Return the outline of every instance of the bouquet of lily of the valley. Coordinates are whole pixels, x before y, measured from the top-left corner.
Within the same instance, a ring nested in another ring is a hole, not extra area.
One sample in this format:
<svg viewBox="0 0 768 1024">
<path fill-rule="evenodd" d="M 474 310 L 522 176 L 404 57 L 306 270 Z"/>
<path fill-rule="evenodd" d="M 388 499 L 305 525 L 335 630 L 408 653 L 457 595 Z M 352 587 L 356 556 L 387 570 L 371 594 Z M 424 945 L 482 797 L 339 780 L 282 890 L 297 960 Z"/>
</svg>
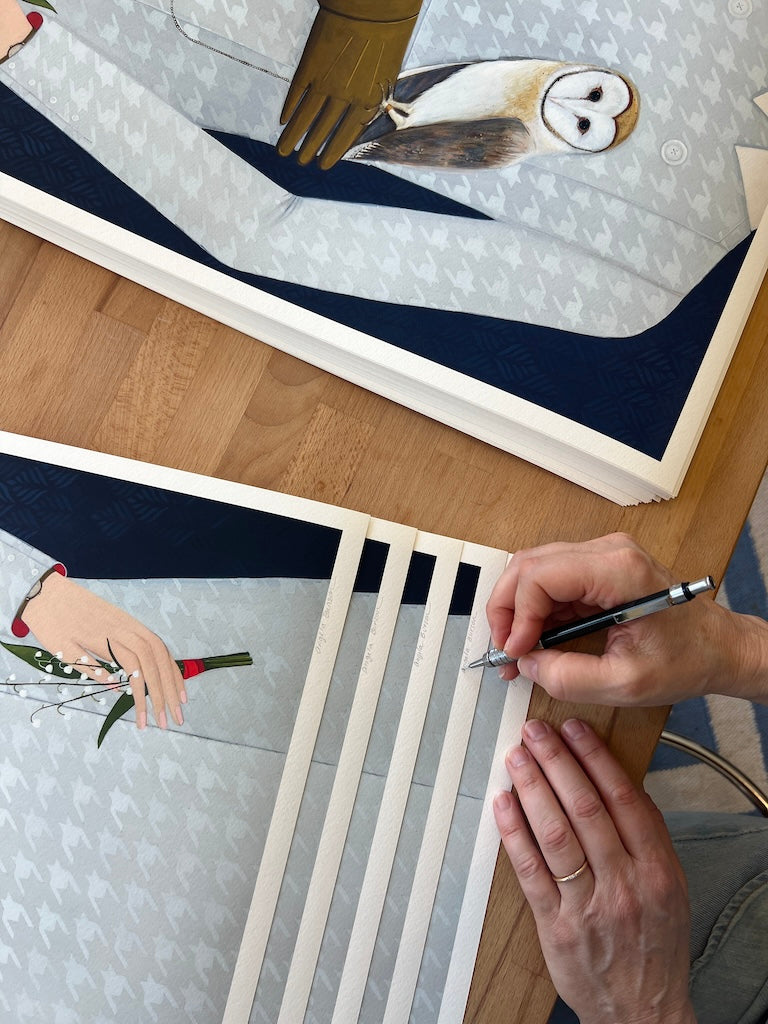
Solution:
<svg viewBox="0 0 768 1024">
<path fill-rule="evenodd" d="M 93 666 L 105 671 L 113 681 L 106 686 L 95 691 L 93 680 L 77 671 L 77 667 L 61 660 L 59 656 L 39 648 L 0 641 L 1 646 L 41 674 L 41 678 L 30 685 L 49 685 L 49 677 L 66 680 L 69 685 L 83 686 L 83 692 L 73 698 L 44 705 L 31 715 L 34 726 L 38 724 L 35 715 L 41 710 L 54 706 L 58 709 L 89 696 L 103 701 L 102 694 L 121 690 L 120 695 L 106 717 L 96 742 L 99 747 L 113 724 L 134 706 L 134 697 L 126 688 L 129 682 L 129 677 L 116 661 L 109 663 L 95 658 Z M 187 659 L 177 659 L 176 664 L 185 680 L 207 671 L 219 668 L 246 666 L 254 664 L 249 652 L 239 652 L 233 654 Z M 11 676 L 7 680 L 21 693 L 21 685 Z"/>
</svg>

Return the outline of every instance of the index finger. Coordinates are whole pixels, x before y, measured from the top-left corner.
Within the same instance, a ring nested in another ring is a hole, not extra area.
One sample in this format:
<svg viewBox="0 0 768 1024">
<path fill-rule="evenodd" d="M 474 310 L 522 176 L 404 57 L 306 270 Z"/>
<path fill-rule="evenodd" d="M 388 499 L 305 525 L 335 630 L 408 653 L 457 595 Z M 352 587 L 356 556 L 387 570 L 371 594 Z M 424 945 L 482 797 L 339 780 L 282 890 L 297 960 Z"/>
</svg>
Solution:
<svg viewBox="0 0 768 1024">
<path fill-rule="evenodd" d="M 521 758 L 517 767 L 513 756 L 507 758 L 507 767 L 530 825 L 553 875 L 564 875 L 579 866 L 579 847 L 597 877 L 603 868 L 611 868 L 627 854 L 608 807 L 602 799 L 601 795 L 573 752 L 556 730 L 543 721 L 531 720 L 524 725 L 523 736 L 530 757 L 527 761 Z"/>
<path fill-rule="evenodd" d="M 513 657 L 518 657 L 532 649 L 538 641 L 544 625 L 554 610 L 564 602 L 571 602 L 583 596 L 585 588 L 583 569 L 573 560 L 573 546 L 561 543 L 553 543 L 545 546 L 516 552 L 494 587 L 486 607 L 486 612 L 495 646 Z"/>
<path fill-rule="evenodd" d="M 298 151 L 298 163 L 304 165 L 310 162 L 316 155 L 346 113 L 348 108 L 346 101 L 335 97 L 328 97 L 323 107 L 316 117 L 311 127 L 308 131 Z"/>
<path fill-rule="evenodd" d="M 302 96 L 300 102 L 293 113 L 280 136 L 276 146 L 278 153 L 282 156 L 287 156 L 291 154 L 298 143 L 312 126 L 317 116 L 325 104 L 326 96 L 308 89 Z"/>
<path fill-rule="evenodd" d="M 534 647 L 548 618 L 555 612 L 570 611 L 573 617 L 598 609 L 606 609 L 624 601 L 636 598 L 666 583 L 670 576 L 627 535 L 616 534 L 577 544 L 557 543 L 516 553 L 510 565 L 498 582 L 488 602 L 487 611 L 496 647 L 501 646 L 510 657 L 520 657 Z"/>
<path fill-rule="evenodd" d="M 364 129 L 370 123 L 376 111 L 353 107 L 347 113 L 325 145 L 318 161 L 321 169 L 326 170 L 335 165 L 354 144 Z"/>
<path fill-rule="evenodd" d="M 156 718 L 163 729 L 166 727 L 165 705 L 179 726 L 184 723 L 180 705 L 183 686 L 181 674 L 162 640 L 154 634 L 151 634 L 140 655 L 142 666 L 146 663 L 148 673 L 150 664 L 152 676 L 146 679 Z"/>
<path fill-rule="evenodd" d="M 300 101 L 309 89 L 310 81 L 302 76 L 297 71 L 291 82 L 280 114 L 279 123 L 284 125 L 288 122 L 294 113 Z"/>
</svg>

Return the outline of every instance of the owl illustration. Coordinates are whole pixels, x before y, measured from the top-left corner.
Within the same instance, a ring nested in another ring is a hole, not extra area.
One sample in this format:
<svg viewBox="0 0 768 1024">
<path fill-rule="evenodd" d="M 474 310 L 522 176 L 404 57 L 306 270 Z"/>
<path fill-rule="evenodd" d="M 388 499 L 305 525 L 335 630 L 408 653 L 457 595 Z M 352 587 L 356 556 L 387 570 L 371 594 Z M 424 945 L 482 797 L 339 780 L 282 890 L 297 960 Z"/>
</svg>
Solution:
<svg viewBox="0 0 768 1024">
<path fill-rule="evenodd" d="M 392 94 L 383 101 L 380 111 L 345 156 L 350 159 L 464 170 L 506 166 L 531 155 L 554 153 L 600 153 L 624 141 L 634 129 L 640 108 L 636 87 L 622 74 L 605 68 L 533 59 L 502 59 L 419 68 L 399 76 Z"/>
</svg>

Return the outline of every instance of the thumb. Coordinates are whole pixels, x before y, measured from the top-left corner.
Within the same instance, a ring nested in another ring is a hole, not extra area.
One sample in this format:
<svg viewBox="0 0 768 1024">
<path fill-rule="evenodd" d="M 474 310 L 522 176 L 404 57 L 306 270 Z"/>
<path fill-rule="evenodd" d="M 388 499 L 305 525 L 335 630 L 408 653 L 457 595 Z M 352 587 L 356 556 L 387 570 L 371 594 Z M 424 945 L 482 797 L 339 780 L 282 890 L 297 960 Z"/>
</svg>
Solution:
<svg viewBox="0 0 768 1024">
<path fill-rule="evenodd" d="M 621 688 L 617 668 L 606 655 L 600 656 L 575 652 L 552 650 L 530 652 L 519 659 L 517 665 L 519 672 L 541 686 L 549 695 L 558 700 L 587 703 L 610 704 L 623 703 L 617 697 Z"/>
</svg>

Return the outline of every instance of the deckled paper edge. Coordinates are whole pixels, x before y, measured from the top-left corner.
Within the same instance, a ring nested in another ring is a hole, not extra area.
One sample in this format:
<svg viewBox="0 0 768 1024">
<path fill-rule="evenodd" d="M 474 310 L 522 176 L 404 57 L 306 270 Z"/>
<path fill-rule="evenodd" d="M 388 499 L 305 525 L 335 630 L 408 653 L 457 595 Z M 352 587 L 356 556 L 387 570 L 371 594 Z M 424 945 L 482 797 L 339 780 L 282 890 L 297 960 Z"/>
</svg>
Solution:
<svg viewBox="0 0 768 1024">
<path fill-rule="evenodd" d="M 487 624 L 485 618 L 485 606 L 490 590 L 505 567 L 507 555 L 502 551 L 465 543 L 461 563 L 479 566 L 480 572 L 441 753 L 433 791 L 387 1001 L 383 1024 L 407 1024 L 417 985 L 432 912 L 463 770 L 483 674 L 483 668 L 466 670 L 464 666 L 482 656 L 487 648 Z"/>
<path fill-rule="evenodd" d="M 291 962 L 277 1024 L 293 1024 L 304 1019 L 356 798 L 372 727 L 416 537 L 416 529 L 373 519 L 368 538 L 389 544 L 389 551 L 345 734 Z"/>
<path fill-rule="evenodd" d="M 421 628 L 378 816 L 371 849 L 375 854 L 368 859 L 331 1024 L 356 1024 L 360 1012 L 407 801 L 417 757 L 463 546 L 460 541 L 419 533 L 415 550 L 437 555 Z"/>
</svg>

